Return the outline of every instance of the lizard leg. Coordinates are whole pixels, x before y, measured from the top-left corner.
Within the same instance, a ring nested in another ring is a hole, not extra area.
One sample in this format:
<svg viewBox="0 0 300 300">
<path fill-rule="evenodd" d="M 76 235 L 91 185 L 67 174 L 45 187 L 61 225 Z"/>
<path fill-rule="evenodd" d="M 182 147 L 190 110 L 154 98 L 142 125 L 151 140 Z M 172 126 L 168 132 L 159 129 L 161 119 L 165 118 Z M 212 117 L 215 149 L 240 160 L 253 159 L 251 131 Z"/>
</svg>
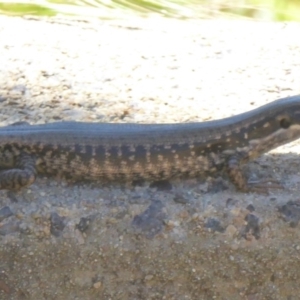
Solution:
<svg viewBox="0 0 300 300">
<path fill-rule="evenodd" d="M 31 156 L 27 154 L 21 154 L 17 159 L 15 168 L 1 171 L 0 174 L 0 189 L 14 190 L 18 190 L 24 187 L 31 185 L 35 181 L 37 172 L 36 169 L 36 159 Z"/>
<path fill-rule="evenodd" d="M 267 179 L 260 181 L 251 182 L 247 182 L 247 181 L 240 168 L 239 159 L 235 157 L 231 157 L 229 161 L 228 160 L 227 171 L 228 175 L 233 184 L 235 185 L 238 190 L 245 192 L 255 192 L 264 194 L 268 194 L 268 189 L 272 188 L 279 189 L 283 188 L 278 182 L 273 179 Z"/>
<path fill-rule="evenodd" d="M 241 169 L 240 168 L 239 160 L 234 156 L 230 158 L 227 165 L 227 172 L 230 179 L 237 189 L 242 191 L 247 192 L 249 191 L 249 187 L 247 181 L 244 176 Z"/>
</svg>

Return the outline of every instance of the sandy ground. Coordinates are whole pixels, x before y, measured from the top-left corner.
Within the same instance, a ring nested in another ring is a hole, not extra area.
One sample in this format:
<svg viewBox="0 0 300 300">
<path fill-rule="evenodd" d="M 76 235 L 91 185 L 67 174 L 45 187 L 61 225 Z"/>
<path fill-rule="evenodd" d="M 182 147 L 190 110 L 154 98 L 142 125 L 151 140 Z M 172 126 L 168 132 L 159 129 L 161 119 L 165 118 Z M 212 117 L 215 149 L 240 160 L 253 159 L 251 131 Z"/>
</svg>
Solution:
<svg viewBox="0 0 300 300">
<path fill-rule="evenodd" d="M 269 23 L 230 21 L 187 21 L 160 19 L 133 19 L 126 21 L 84 21 L 10 18 L 1 16 L 0 21 L 0 125 L 7 125 L 22 120 L 33 124 L 65 120 L 100 122 L 140 122 L 155 123 L 201 121 L 220 118 L 246 111 L 282 97 L 300 94 L 300 54 L 299 24 Z M 117 254 L 124 248 L 143 253 L 147 247 L 159 250 L 162 256 L 165 252 L 156 245 L 166 245 L 155 237 L 160 234 L 179 243 L 193 240 L 187 233 L 191 230 L 201 234 L 204 229 L 226 233 L 237 247 L 257 247 L 258 234 L 256 228 L 251 231 L 252 239 L 245 238 L 245 218 L 233 225 L 223 213 L 225 208 L 237 215 L 255 210 L 264 229 L 259 235 L 261 248 L 270 242 L 270 235 L 265 228 L 275 217 L 276 208 L 298 198 L 300 189 L 299 160 L 300 143 L 296 141 L 277 149 L 245 167 L 250 179 L 272 177 L 281 181 L 285 189 L 270 192 L 270 196 L 238 193 L 226 179 L 219 185 L 193 180 L 171 182 L 171 189 L 162 191 L 149 188 L 147 184 L 142 187 L 104 186 L 100 183 L 72 185 L 51 179 L 40 178 L 29 188 L 14 196 L 18 202 L 12 202 L 12 197 L 1 191 L 0 207 L 9 207 L 11 213 L 1 211 L 0 216 L 4 216 L 0 227 L 1 241 L 5 250 L 29 240 L 35 245 L 32 249 L 39 249 L 35 241 L 48 240 L 52 249 L 55 237 L 61 236 L 79 247 L 88 244 L 88 235 L 83 228 L 97 215 L 100 221 L 98 234 L 102 235 L 101 243 L 114 246 Z M 130 274 L 121 268 L 122 283 L 112 277 L 100 276 L 97 270 L 82 271 L 79 267 L 66 280 L 71 287 L 67 294 L 58 288 L 58 299 L 74 299 L 82 295 L 87 299 L 96 299 L 83 291 L 92 288 L 94 294 L 106 299 L 164 299 L 200 299 L 213 299 L 262 299 L 261 295 L 273 295 L 266 286 L 256 289 L 227 291 L 226 280 L 208 284 L 199 291 L 197 284 L 188 284 L 182 279 L 177 279 L 186 289 L 177 287 L 168 293 L 153 284 L 159 276 L 149 268 L 135 276 L 138 289 L 130 288 L 124 283 Z M 3 297 L 21 291 L 31 299 L 39 295 L 41 286 L 33 288 L 30 279 L 22 277 L 14 268 L 15 275 L 0 277 L 0 287 Z M 126 233 L 133 228 L 145 234 L 146 242 L 141 249 L 126 242 Z M 23 263 L 13 260 L 25 273 L 30 271 Z M 283 299 L 289 293 L 279 287 L 282 295 L 271 299 Z M 43 272 L 44 265 L 31 262 L 35 269 Z M 44 292 L 49 296 L 53 287 L 47 285 L 45 280 Z M 97 249 L 113 260 L 99 242 Z M 4 275 L 10 273 L 4 262 L 1 266 Z M 72 247 L 69 251 L 70 261 L 76 250 Z M 19 250 L 29 254 L 31 246 Z M 285 221 L 298 221 L 298 215 Z M 125 297 L 118 288 L 128 291 Z M 167 264 L 160 270 L 169 270 Z M 163 274 L 159 282 L 165 282 Z M 217 241 L 209 240 L 212 246 Z M 207 275 L 211 266 L 207 265 Z M 191 258 L 190 268 L 194 264 Z M 190 274 L 186 278 L 195 278 Z M 239 208 L 236 213 L 236 202 Z"/>
</svg>

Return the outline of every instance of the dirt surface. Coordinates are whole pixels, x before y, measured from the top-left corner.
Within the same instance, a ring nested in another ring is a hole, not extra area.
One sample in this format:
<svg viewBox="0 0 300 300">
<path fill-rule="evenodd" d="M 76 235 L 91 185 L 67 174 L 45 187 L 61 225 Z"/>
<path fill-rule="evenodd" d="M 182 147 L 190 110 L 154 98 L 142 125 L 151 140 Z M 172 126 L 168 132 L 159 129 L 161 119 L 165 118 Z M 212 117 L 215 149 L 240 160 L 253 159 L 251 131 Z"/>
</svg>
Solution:
<svg viewBox="0 0 300 300">
<path fill-rule="evenodd" d="M 176 180 L 152 189 L 147 183 L 142 186 L 105 186 L 100 183 L 73 185 L 53 179 L 40 178 L 29 188 L 17 194 L 0 193 L 0 299 L 276 299 L 299 299 L 300 261 L 299 227 L 300 211 L 299 141 L 279 148 L 246 166 L 245 171 L 252 180 L 269 177 L 280 180 L 284 188 L 266 195 L 237 193 L 227 179 L 192 179 L 184 181 Z M 5 125 L 24 120 L 32 124 L 64 120 L 100 122 L 183 122 L 209 120 L 233 115 L 253 108 L 281 97 L 300 94 L 300 39 L 296 38 L 299 34 L 300 24 L 267 23 L 232 21 L 185 21 L 162 19 L 133 19 L 126 21 L 74 21 L 70 19 L 55 19 L 13 18 L 0 16 L 0 124 Z"/>
</svg>

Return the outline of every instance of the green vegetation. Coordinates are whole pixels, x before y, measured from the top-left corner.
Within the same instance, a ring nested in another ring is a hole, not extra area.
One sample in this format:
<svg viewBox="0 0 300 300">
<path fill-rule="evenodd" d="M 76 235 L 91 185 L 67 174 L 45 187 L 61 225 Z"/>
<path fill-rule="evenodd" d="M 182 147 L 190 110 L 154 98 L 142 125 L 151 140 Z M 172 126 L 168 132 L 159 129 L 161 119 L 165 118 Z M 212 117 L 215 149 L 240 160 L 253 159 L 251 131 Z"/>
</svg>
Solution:
<svg viewBox="0 0 300 300">
<path fill-rule="evenodd" d="M 124 16 L 128 12 L 142 15 L 159 14 L 167 17 L 180 18 L 184 19 L 189 18 L 247 18 L 268 20 L 281 21 L 300 21 L 300 0 L 233 0 L 229 1 L 221 0 L 75 0 L 38 0 L 34 1 L 30 0 L 17 0 L 13 2 L 10 0 L 0 1 L 0 13 L 12 15 L 35 15 L 52 16 L 59 13 L 62 14 L 91 16 L 103 18 L 112 18 Z"/>
<path fill-rule="evenodd" d="M 0 1 L 0 13 L 3 13 L 9 15 L 30 15 L 49 16 L 53 16 L 57 14 L 58 13 L 54 10 L 50 9 L 45 6 L 29 3 L 1 3 Z"/>
</svg>

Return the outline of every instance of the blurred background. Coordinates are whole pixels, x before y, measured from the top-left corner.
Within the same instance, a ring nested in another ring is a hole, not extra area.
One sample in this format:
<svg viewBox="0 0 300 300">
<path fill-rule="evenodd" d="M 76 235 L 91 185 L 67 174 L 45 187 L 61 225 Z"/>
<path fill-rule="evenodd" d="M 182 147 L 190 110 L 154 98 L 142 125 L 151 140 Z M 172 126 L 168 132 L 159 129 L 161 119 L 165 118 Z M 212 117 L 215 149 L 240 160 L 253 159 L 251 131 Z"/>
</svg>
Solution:
<svg viewBox="0 0 300 300">
<path fill-rule="evenodd" d="M 203 18 L 207 19 L 214 18 L 232 18 L 253 19 L 271 21 L 300 21 L 300 0 L 234 0 L 230 1 L 222 0 L 125 0 L 20 0 L 16 1 L 10 0 L 0 1 L 0 13 L 8 15 L 22 15 L 53 16 L 62 15 L 88 17 L 96 17 L 104 19 L 126 18 L 134 15 L 151 16 L 155 15 L 173 18 L 188 19 L 195 19 Z"/>
</svg>

